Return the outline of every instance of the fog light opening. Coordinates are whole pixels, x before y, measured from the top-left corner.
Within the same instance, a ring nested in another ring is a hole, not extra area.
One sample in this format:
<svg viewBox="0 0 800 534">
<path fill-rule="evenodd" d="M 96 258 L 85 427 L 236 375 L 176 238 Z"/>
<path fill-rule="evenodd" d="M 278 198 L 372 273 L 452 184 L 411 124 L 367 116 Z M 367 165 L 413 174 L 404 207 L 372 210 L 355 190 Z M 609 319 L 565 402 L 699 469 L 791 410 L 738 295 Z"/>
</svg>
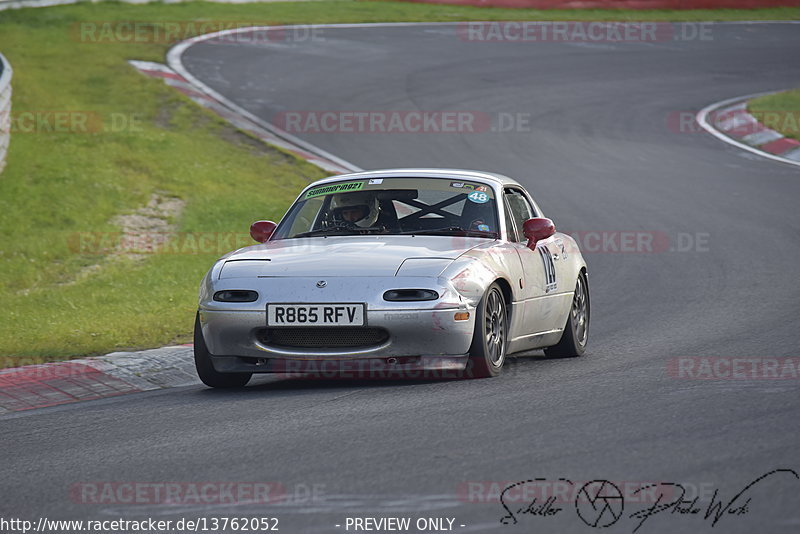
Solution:
<svg viewBox="0 0 800 534">
<path fill-rule="evenodd" d="M 213 296 L 213 300 L 220 302 L 254 302 L 258 300 L 258 294 L 256 291 L 248 290 L 225 290 L 221 291 L 217 291 Z"/>
<path fill-rule="evenodd" d="M 390 365 L 394 365 L 397 364 L 397 358 L 393 357 L 388 357 L 390 358 L 386 358 L 386 363 Z"/>
<path fill-rule="evenodd" d="M 437 300 L 440 297 L 437 291 L 426 289 L 393 289 L 385 292 L 383 296 L 384 300 L 400 302 L 421 301 Z"/>
</svg>

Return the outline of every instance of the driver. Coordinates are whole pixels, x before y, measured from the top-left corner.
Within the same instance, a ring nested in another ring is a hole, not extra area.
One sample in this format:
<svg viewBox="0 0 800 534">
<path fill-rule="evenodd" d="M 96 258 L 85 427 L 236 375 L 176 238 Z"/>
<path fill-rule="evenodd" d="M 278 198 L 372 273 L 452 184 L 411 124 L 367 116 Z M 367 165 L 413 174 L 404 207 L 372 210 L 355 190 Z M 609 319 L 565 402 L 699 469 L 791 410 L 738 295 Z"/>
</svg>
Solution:
<svg viewBox="0 0 800 534">
<path fill-rule="evenodd" d="M 368 228 L 374 226 L 378 218 L 380 211 L 379 203 L 377 198 L 374 194 L 366 192 L 355 192 L 334 195 L 330 205 L 334 220 L 352 224 L 361 228 Z"/>
</svg>

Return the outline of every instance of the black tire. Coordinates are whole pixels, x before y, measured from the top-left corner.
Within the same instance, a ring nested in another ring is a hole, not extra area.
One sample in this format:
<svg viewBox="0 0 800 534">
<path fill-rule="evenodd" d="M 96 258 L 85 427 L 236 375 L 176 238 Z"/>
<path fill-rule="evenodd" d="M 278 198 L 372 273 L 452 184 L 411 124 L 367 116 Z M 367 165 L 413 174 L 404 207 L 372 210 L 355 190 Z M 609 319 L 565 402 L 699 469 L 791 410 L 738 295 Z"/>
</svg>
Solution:
<svg viewBox="0 0 800 534">
<path fill-rule="evenodd" d="M 485 378 L 494 377 L 500 374 L 505 360 L 508 340 L 508 312 L 504 296 L 498 284 L 493 283 L 487 290 L 478 305 L 472 344 L 470 348 L 470 353 L 467 376 L 474 378 Z"/>
<path fill-rule="evenodd" d="M 196 369 L 199 377 L 204 384 L 210 387 L 219 388 L 232 388 L 245 386 L 252 376 L 252 373 L 221 373 L 216 371 L 213 366 L 210 353 L 205 342 L 200 325 L 198 312 L 195 322 L 194 331 L 194 357 Z"/>
<path fill-rule="evenodd" d="M 588 331 L 590 319 L 590 301 L 587 275 L 582 271 L 578 277 L 573 300 L 562 336 L 558 344 L 544 349 L 545 356 L 558 358 L 579 356 L 584 355 L 588 338 Z"/>
</svg>

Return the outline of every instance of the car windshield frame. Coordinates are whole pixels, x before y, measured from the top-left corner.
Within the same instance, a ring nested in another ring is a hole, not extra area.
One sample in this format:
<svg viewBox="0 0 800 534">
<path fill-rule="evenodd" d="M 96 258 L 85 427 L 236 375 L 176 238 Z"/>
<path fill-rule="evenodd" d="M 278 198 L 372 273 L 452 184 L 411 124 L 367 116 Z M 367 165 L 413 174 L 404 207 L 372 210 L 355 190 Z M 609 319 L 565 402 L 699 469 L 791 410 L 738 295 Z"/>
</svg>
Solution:
<svg viewBox="0 0 800 534">
<path fill-rule="evenodd" d="M 351 178 L 321 184 L 305 189 L 280 222 L 271 239 L 275 241 L 308 237 L 327 237 L 347 235 L 429 235 L 475 237 L 495 240 L 501 238 L 500 199 L 491 184 L 471 179 L 429 177 Z M 333 205 L 348 202 L 353 203 L 360 198 L 378 209 L 370 212 L 375 218 L 374 222 L 369 218 L 354 223 L 343 221 Z"/>
</svg>

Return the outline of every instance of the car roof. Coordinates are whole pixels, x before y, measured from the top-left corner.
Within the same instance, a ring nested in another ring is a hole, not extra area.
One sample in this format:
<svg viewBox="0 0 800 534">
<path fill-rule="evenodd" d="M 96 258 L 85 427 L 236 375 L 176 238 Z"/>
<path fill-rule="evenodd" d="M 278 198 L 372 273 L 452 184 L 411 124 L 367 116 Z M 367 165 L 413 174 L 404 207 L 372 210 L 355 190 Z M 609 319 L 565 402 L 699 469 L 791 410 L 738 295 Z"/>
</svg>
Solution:
<svg viewBox="0 0 800 534">
<path fill-rule="evenodd" d="M 516 180 L 500 174 L 481 171 L 458 169 L 432 168 L 394 168 L 390 169 L 373 170 L 333 176 L 312 183 L 307 187 L 312 187 L 341 180 L 377 178 L 405 177 L 412 178 L 435 178 L 459 180 L 473 180 L 489 182 L 493 182 L 501 186 L 512 185 L 522 186 Z"/>
</svg>

